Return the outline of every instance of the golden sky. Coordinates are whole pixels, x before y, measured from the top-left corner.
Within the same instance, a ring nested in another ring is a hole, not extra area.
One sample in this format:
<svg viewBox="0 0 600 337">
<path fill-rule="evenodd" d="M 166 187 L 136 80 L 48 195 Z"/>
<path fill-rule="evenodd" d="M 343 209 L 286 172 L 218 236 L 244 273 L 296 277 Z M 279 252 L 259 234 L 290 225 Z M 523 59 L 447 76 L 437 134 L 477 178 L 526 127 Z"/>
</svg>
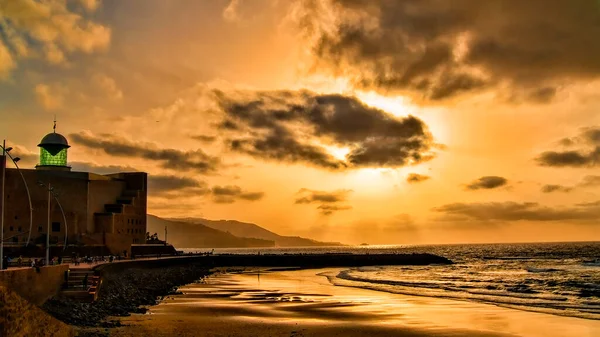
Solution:
<svg viewBox="0 0 600 337">
<path fill-rule="evenodd" d="M 149 213 L 167 217 L 197 217 L 251 221 L 280 234 L 305 236 L 320 240 L 375 244 L 600 240 L 600 97 L 600 6 L 598 1 L 527 0 L 390 1 L 382 0 L 223 0 L 206 1 L 118 0 L 0 0 L 0 131 L 23 160 L 23 167 L 36 166 L 38 141 L 51 130 L 54 114 L 58 119 L 58 131 L 67 137 L 71 145 L 69 160 L 74 169 L 105 173 L 123 170 L 142 170 L 150 173 Z"/>
</svg>

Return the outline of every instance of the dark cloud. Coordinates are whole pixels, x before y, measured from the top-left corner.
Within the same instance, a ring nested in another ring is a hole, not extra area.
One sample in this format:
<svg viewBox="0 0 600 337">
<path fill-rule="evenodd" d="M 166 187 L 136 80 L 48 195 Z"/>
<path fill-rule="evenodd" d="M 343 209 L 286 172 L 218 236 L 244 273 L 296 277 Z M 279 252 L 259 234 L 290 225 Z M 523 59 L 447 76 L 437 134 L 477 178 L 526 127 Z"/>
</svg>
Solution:
<svg viewBox="0 0 600 337">
<path fill-rule="evenodd" d="M 544 193 L 550 193 L 558 191 L 563 192 L 570 192 L 576 189 L 583 188 L 600 186 L 600 176 L 588 175 L 583 178 L 579 183 L 573 186 L 567 186 L 552 184 L 544 185 L 541 190 Z"/>
<path fill-rule="evenodd" d="M 547 103 L 551 101 L 554 97 L 556 95 L 557 89 L 553 87 L 543 87 L 545 88 L 541 88 L 537 89 L 530 93 L 529 98 L 532 101 L 540 103 Z"/>
<path fill-rule="evenodd" d="M 172 191 L 181 191 L 185 189 L 192 188 L 197 188 L 206 187 L 206 183 L 187 177 L 181 177 L 170 175 L 156 175 L 152 174 L 148 176 L 148 185 L 149 193 L 153 194 Z"/>
<path fill-rule="evenodd" d="M 563 146 L 579 146 L 580 148 L 575 150 L 555 151 L 547 151 L 540 154 L 536 159 L 537 163 L 542 166 L 559 167 L 595 167 L 600 165 L 600 128 L 596 127 L 592 128 L 583 128 L 578 136 L 570 138 L 564 138 L 558 142 Z"/>
<path fill-rule="evenodd" d="M 353 190 L 338 190 L 330 192 L 313 190 L 303 188 L 298 191 L 295 203 L 298 204 L 320 204 L 317 208 L 324 215 L 330 215 L 337 211 L 347 210 L 352 209 L 352 206 L 342 204 L 347 201 L 348 196 Z"/>
<path fill-rule="evenodd" d="M 434 157 L 430 150 L 434 145 L 432 137 L 424 123 L 413 116 L 398 118 L 378 109 L 370 107 L 353 97 L 334 94 L 322 95 L 307 91 L 275 91 L 226 93 L 219 91 L 215 91 L 216 98 L 226 116 L 223 123 L 233 123 L 237 129 L 226 142 L 231 150 L 248 154 L 255 157 L 279 161 L 308 163 L 319 167 L 336 170 L 365 167 L 399 167 L 424 162 Z M 335 157 L 328 151 L 325 145 L 349 148 L 350 152 L 342 160 Z"/>
<path fill-rule="evenodd" d="M 212 193 L 214 203 L 219 203 L 226 204 L 233 203 L 239 200 L 254 201 L 258 201 L 264 197 L 264 192 L 251 192 L 243 191 L 241 187 L 233 185 L 226 186 L 214 186 L 211 191 Z"/>
<path fill-rule="evenodd" d="M 339 206 L 337 205 L 321 204 L 316 208 L 320 210 L 323 215 L 331 215 L 335 212 L 339 211 L 348 210 L 352 209 L 352 207 L 347 205 L 343 205 Z"/>
<path fill-rule="evenodd" d="M 429 179 L 430 179 L 430 177 L 425 175 L 421 175 L 416 173 L 411 173 L 407 176 L 406 181 L 409 183 L 417 183 L 425 181 Z"/>
<path fill-rule="evenodd" d="M 579 186 L 586 187 L 591 187 L 600 186 L 600 176 L 592 175 L 587 175 L 589 176 L 585 176 L 580 183 Z"/>
<path fill-rule="evenodd" d="M 562 167 L 594 167 L 600 163 L 600 147 L 598 147 L 591 152 L 569 151 L 561 151 L 563 152 L 550 151 L 544 152 L 536 159 L 539 165 L 545 166 Z"/>
<path fill-rule="evenodd" d="M 190 137 L 201 142 L 207 143 L 211 143 L 215 141 L 217 137 L 216 136 L 200 135 L 194 135 Z"/>
<path fill-rule="evenodd" d="M 466 185 L 466 189 L 470 190 L 491 189 L 497 188 L 503 186 L 507 184 L 507 179 L 502 177 L 496 176 L 484 176 Z"/>
<path fill-rule="evenodd" d="M 298 197 L 295 201 L 296 204 L 321 203 L 334 203 L 343 202 L 347 201 L 347 197 L 353 190 L 338 190 L 330 192 L 313 190 L 302 188 L 298 193 Z"/>
<path fill-rule="evenodd" d="M 581 221 L 596 220 L 600 219 L 600 202 L 583 204 L 578 204 L 571 207 L 551 207 L 543 206 L 533 202 L 518 203 L 516 202 L 492 202 L 488 203 L 454 203 L 441 206 L 433 209 L 433 211 L 445 214 L 442 220 L 458 221 L 518 221 L 522 220 L 533 221 L 567 221 L 572 220 Z"/>
<path fill-rule="evenodd" d="M 69 135 L 70 140 L 73 142 L 91 149 L 103 150 L 108 155 L 123 157 L 135 157 L 153 161 L 161 162 L 161 167 L 181 171 L 193 171 L 204 174 L 214 173 L 220 167 L 221 163 L 219 158 L 208 155 L 200 149 L 188 151 L 183 151 L 175 149 L 159 148 L 150 144 L 132 142 L 109 134 L 94 135 L 89 133 L 83 132 Z"/>
<path fill-rule="evenodd" d="M 544 185 L 541 189 L 541 192 L 545 193 L 560 192 L 566 192 L 564 193 L 570 192 L 575 188 L 566 186 L 561 185 L 549 184 L 548 185 Z"/>
<path fill-rule="evenodd" d="M 137 172 L 138 170 L 130 166 L 110 165 L 105 166 L 87 162 L 70 162 L 69 164 L 72 168 L 73 171 L 89 172 L 98 174 L 102 175 L 123 172 Z"/>
<path fill-rule="evenodd" d="M 600 45 L 596 44 L 600 31 L 600 6 L 597 1 L 531 0 L 522 3 L 509 0 L 474 1 L 470 0 L 416 0 L 400 1 L 378 0 L 330 0 L 326 1 L 302 1 L 294 13 L 299 13 L 298 21 L 309 39 L 313 42 L 313 52 L 318 61 L 314 68 L 330 70 L 333 74 L 351 78 L 358 85 L 383 91 L 396 90 L 405 91 L 418 98 L 437 100 L 494 87 L 509 87 L 511 92 L 527 92 L 526 97 L 539 102 L 548 102 L 556 94 L 555 84 L 576 79 L 594 79 L 600 76 Z"/>
</svg>

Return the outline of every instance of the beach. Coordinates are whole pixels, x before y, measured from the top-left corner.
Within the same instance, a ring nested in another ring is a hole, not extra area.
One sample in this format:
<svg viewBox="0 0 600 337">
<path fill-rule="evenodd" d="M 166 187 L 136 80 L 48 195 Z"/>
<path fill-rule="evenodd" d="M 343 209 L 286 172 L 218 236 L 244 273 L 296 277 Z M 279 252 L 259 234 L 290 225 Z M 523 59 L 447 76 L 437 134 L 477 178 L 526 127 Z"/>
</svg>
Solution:
<svg viewBox="0 0 600 337">
<path fill-rule="evenodd" d="M 150 307 L 147 314 L 137 314 L 121 319 L 122 327 L 111 329 L 110 336 L 345 336 L 515 336 L 566 337 L 570 336 L 591 337 L 600 335 L 600 321 L 540 313 L 466 301 L 396 294 L 380 291 L 332 285 L 326 277 L 340 273 L 340 268 L 299 270 L 256 270 L 239 273 L 216 273 L 199 283 L 191 284 L 180 288 L 182 295 L 169 296 L 156 306 Z"/>
</svg>

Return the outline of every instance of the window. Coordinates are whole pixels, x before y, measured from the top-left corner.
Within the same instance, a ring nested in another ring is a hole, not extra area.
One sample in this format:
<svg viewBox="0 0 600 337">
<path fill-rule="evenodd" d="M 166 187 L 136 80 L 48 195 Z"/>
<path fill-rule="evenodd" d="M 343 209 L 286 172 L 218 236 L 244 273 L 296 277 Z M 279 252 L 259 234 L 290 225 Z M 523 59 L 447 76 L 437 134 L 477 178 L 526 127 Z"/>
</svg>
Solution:
<svg viewBox="0 0 600 337">
<path fill-rule="evenodd" d="M 22 232 L 22 228 L 20 225 L 18 228 L 18 232 Z"/>
<path fill-rule="evenodd" d="M 14 216 L 14 219 L 17 220 L 18 220 L 18 216 Z"/>
<path fill-rule="evenodd" d="M 40 225 L 38 227 L 38 232 L 42 232 L 43 231 L 43 227 L 44 226 Z"/>
<path fill-rule="evenodd" d="M 13 225 L 12 227 L 11 225 L 9 228 L 9 231 L 13 231 L 14 229 Z"/>
<path fill-rule="evenodd" d="M 52 232 L 60 232 L 61 228 L 61 226 L 60 222 L 52 222 Z"/>
<path fill-rule="evenodd" d="M 18 242 L 18 237 L 13 237 L 12 240 L 15 244 L 16 243 Z"/>
</svg>

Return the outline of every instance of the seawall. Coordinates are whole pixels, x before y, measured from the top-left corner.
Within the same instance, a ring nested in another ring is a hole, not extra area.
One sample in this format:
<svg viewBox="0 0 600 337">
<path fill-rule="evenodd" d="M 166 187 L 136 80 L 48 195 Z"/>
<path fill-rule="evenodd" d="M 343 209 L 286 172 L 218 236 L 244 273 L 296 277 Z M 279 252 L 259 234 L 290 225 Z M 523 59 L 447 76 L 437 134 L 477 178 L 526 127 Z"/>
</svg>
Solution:
<svg viewBox="0 0 600 337">
<path fill-rule="evenodd" d="M 61 296 L 53 297 L 44 304 L 43 308 L 61 321 L 77 326 L 96 326 L 111 327 L 119 323 L 105 321 L 108 316 L 122 316 L 145 311 L 140 306 L 155 304 L 158 297 L 169 294 L 175 287 L 194 282 L 209 274 L 212 267 L 286 267 L 309 268 L 342 267 L 385 265 L 408 265 L 451 264 L 451 260 L 431 254 L 301 254 L 266 255 L 232 254 L 227 255 L 195 256 L 191 255 L 154 259 L 120 261 L 98 265 L 94 268 L 102 280 L 97 301 L 90 303 L 83 303 Z"/>
<path fill-rule="evenodd" d="M 41 267 L 38 272 L 33 268 L 25 268 L 11 269 L 0 271 L 0 286 L 4 286 L 13 291 L 31 303 L 40 306 L 48 299 L 57 294 L 60 290 L 64 282 L 64 273 L 69 269 L 68 265 L 53 266 Z"/>
<path fill-rule="evenodd" d="M 99 265 L 96 269 L 100 274 L 118 271 L 131 268 L 156 268 L 181 265 L 196 264 L 209 268 L 218 267 L 288 267 L 311 268 L 338 267 L 352 267 L 382 265 L 412 265 L 449 264 L 453 263 L 449 259 L 431 254 L 424 253 L 422 254 L 268 254 L 264 255 L 250 254 L 225 254 L 206 256 L 182 256 L 152 260 L 131 260 Z"/>
</svg>

